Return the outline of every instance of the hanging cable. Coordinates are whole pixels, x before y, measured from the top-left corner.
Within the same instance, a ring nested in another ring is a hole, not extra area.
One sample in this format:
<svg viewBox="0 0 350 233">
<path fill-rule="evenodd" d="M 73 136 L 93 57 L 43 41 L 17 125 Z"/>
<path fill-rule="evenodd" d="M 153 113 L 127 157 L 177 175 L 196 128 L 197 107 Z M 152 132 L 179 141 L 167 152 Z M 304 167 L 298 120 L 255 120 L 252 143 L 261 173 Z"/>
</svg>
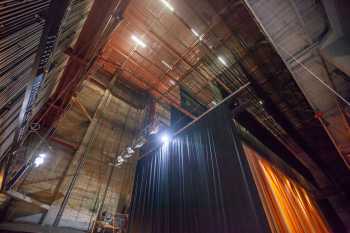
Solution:
<svg viewBox="0 0 350 233">
<path fill-rule="evenodd" d="M 294 56 L 285 49 L 280 46 L 276 44 L 274 45 L 280 49 L 291 58 L 299 65 L 302 67 L 309 73 L 325 87 L 332 93 L 341 100 L 347 105 L 350 106 L 350 102 L 348 100 L 335 90 L 329 85 L 316 75 L 311 69 L 306 66 L 301 62 Z"/>
</svg>

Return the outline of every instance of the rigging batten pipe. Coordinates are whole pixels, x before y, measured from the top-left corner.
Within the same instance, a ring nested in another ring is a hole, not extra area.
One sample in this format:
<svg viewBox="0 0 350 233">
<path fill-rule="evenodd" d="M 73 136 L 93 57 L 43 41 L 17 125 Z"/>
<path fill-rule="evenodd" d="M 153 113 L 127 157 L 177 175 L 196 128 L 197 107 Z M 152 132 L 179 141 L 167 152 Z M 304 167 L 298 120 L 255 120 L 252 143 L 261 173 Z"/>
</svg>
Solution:
<svg viewBox="0 0 350 233">
<path fill-rule="evenodd" d="M 109 171 L 109 172 L 105 188 L 103 192 L 101 202 L 98 209 L 96 217 L 96 221 L 101 215 L 101 213 L 103 209 L 108 191 L 112 178 L 114 172 L 115 166 L 112 166 Z M 125 123 L 124 123 L 121 137 L 123 137 L 124 132 L 125 134 L 126 126 L 126 122 L 128 121 L 128 117 L 130 112 L 130 107 L 129 109 L 124 120 Z M 119 151 L 120 151 L 121 140 L 119 140 L 118 145 L 116 149 L 115 159 L 117 159 Z M 94 223 L 92 230 L 94 230 L 95 225 Z"/>
<path fill-rule="evenodd" d="M 227 103 L 230 100 L 235 96 L 239 94 L 244 90 L 250 86 L 250 82 L 248 82 L 237 90 L 232 93 L 225 98 L 218 104 L 212 107 L 203 113 L 199 116 L 191 119 L 194 119 L 188 124 L 176 132 L 173 136 L 174 137 L 176 136 L 192 125 L 197 122 L 205 116 L 223 104 Z M 138 160 L 140 160 L 142 159 L 158 148 L 158 146 L 147 152 L 138 158 Z"/>
<path fill-rule="evenodd" d="M 58 212 L 54 221 L 53 226 L 58 226 L 66 206 L 67 206 L 72 191 L 80 173 L 82 168 L 84 167 L 86 159 L 87 159 L 87 149 L 86 147 L 90 146 L 94 139 L 96 135 L 97 134 L 93 134 L 94 132 L 98 127 L 100 120 L 101 111 L 103 111 L 108 103 L 111 96 L 108 90 L 106 90 L 104 95 L 97 108 L 94 116 L 89 126 L 81 144 L 74 157 L 79 156 L 78 164 L 74 172 L 73 178 L 72 179 L 69 185 L 66 193 L 61 204 Z"/>
</svg>

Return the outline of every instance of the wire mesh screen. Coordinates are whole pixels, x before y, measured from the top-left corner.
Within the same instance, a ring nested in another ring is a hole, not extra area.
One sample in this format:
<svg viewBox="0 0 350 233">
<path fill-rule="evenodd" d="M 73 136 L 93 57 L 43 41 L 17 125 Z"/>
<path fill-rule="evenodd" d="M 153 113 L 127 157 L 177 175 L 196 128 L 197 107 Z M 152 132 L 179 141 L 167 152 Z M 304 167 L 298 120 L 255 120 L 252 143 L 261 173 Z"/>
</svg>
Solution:
<svg viewBox="0 0 350 233">
<path fill-rule="evenodd" d="M 249 170 L 248 164 L 242 152 L 240 143 L 233 128 L 229 112 L 225 106 L 216 109 L 182 132 L 171 141 L 142 159 L 139 163 L 137 169 L 132 204 L 130 214 L 129 233 L 165 233 L 169 232 L 176 233 L 259 232 L 270 232 L 266 218 L 259 200 L 256 188 Z"/>
</svg>

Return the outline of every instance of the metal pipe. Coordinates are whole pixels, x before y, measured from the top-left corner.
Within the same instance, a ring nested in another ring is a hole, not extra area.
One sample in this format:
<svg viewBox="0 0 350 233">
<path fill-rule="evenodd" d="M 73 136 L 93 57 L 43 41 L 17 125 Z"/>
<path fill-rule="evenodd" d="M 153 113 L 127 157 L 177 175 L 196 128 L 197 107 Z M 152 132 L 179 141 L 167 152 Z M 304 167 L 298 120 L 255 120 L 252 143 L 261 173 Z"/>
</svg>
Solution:
<svg viewBox="0 0 350 233">
<path fill-rule="evenodd" d="M 111 166 L 108 176 L 105 188 L 102 195 L 101 204 L 100 204 L 98 209 L 96 218 L 99 218 L 104 205 L 107 194 L 112 178 L 115 167 L 116 166 Z M 130 108 L 129 108 L 124 120 L 125 122 L 123 126 L 121 138 L 122 137 L 125 132 L 126 128 L 126 122 L 128 121 L 128 117 L 130 112 Z M 119 155 L 118 153 L 120 150 L 121 140 L 119 140 L 118 145 L 115 152 L 115 158 L 116 160 Z"/>
<path fill-rule="evenodd" d="M 84 136 L 83 140 L 78 149 L 76 153 L 81 156 L 78 160 L 76 169 L 74 171 L 73 177 L 68 187 L 65 195 L 59 209 L 52 226 L 58 226 L 61 219 L 63 215 L 64 210 L 67 205 L 73 189 L 80 173 L 85 164 L 87 157 L 87 151 L 86 147 L 90 146 L 96 136 L 94 133 L 97 128 L 98 130 L 98 125 L 100 121 L 100 114 L 105 108 L 111 96 L 108 90 L 106 90 L 104 96 L 101 100 L 97 108 L 94 116 Z M 77 155 L 73 156 L 76 157 Z"/>
<path fill-rule="evenodd" d="M 191 64 L 190 62 L 186 60 L 184 56 L 179 53 L 168 43 L 152 30 L 149 25 L 146 25 L 147 30 L 144 30 L 146 33 L 151 35 L 163 44 L 166 49 L 177 56 L 178 57 L 178 61 L 176 63 L 180 61 L 182 61 L 198 74 L 205 80 L 207 80 L 211 83 L 211 80 L 201 73 L 201 72 L 196 66 Z M 224 84 L 224 83 L 215 76 L 211 76 L 210 78 L 216 80 L 224 89 L 230 93 L 233 91 Z M 183 23 L 186 28 L 191 32 L 191 28 L 186 24 L 184 20 L 183 20 L 175 13 L 173 13 L 174 16 Z M 207 31 L 203 34 L 204 37 L 209 33 L 216 23 L 215 21 L 213 24 L 209 26 Z M 184 53 L 187 54 L 199 44 L 201 44 L 199 39 L 197 39 L 194 46 L 187 52 Z M 155 17 L 154 15 L 151 16 Z"/>
<path fill-rule="evenodd" d="M 176 132 L 172 137 L 175 137 L 186 129 L 188 128 L 197 122 L 211 112 L 220 106 L 227 103 L 228 102 L 234 97 L 241 93 L 244 90 L 250 86 L 250 83 L 248 82 L 237 90 L 232 93 L 225 98 L 218 104 L 212 107 L 203 113 L 199 116 L 191 119 L 194 119 L 188 124 Z M 147 156 L 158 148 L 160 147 L 158 146 L 155 147 L 148 152 L 138 158 L 138 160 L 140 160 Z"/>
</svg>

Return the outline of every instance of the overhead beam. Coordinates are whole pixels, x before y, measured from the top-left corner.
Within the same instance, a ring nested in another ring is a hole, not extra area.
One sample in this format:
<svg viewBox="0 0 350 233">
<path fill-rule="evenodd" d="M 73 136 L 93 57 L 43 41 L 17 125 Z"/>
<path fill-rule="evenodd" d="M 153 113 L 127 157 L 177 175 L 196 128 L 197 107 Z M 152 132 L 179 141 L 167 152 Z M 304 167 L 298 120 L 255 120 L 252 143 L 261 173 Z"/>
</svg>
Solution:
<svg viewBox="0 0 350 233">
<path fill-rule="evenodd" d="M 48 138 L 52 141 L 62 145 L 71 149 L 76 150 L 78 149 L 78 145 L 75 144 L 67 141 L 56 136 L 51 136 Z"/>
<path fill-rule="evenodd" d="M 85 106 L 83 106 L 77 97 L 73 96 L 72 98 L 72 102 L 78 107 L 87 119 L 89 119 L 89 121 L 92 121 L 92 118 L 90 114 L 86 109 Z"/>
<path fill-rule="evenodd" d="M 130 70 L 129 75 L 130 75 L 144 85 L 148 90 L 152 92 L 153 91 L 157 93 L 155 94 L 158 98 L 158 100 L 163 100 L 170 105 L 174 107 L 186 115 L 193 119 L 197 118 L 191 113 L 182 107 L 178 104 L 178 100 L 173 98 L 172 96 L 168 96 L 168 90 L 163 93 L 156 88 L 153 87 L 148 83 L 136 75 L 131 71 Z M 144 70 L 146 72 L 152 74 L 148 70 L 141 66 L 128 55 L 121 51 L 115 48 L 111 49 L 117 52 L 121 55 L 128 61 L 132 63 L 139 68 Z M 124 71 L 126 70 L 122 70 L 120 71 Z M 119 68 L 116 69 L 119 70 Z"/>
<path fill-rule="evenodd" d="M 43 209 L 47 210 L 51 207 L 50 206 L 46 204 L 36 200 L 26 195 L 16 191 L 10 190 L 8 191 L 6 191 L 5 194 L 9 195 L 9 196 L 18 200 L 20 200 L 28 203 L 33 204 Z"/>
<path fill-rule="evenodd" d="M 74 48 L 69 53 L 71 56 L 58 84 L 55 92 L 50 100 L 51 104 L 46 106 L 36 117 L 36 120 L 49 127 L 56 120 L 57 120 L 61 113 L 56 113 L 52 107 L 52 103 L 63 107 L 67 105 L 76 88 L 87 75 L 93 64 L 99 51 L 105 44 L 110 34 L 122 20 L 122 15 L 129 2 L 128 0 L 105 0 L 101 1 L 94 1 L 93 5 L 77 41 Z"/>
<path fill-rule="evenodd" d="M 201 43 L 199 39 L 192 45 L 189 48 L 184 54 L 181 54 L 175 49 L 166 41 L 160 36 L 148 25 L 146 25 L 146 29 L 141 29 L 146 33 L 155 39 L 163 45 L 166 50 L 167 50 L 178 58 L 178 59 L 175 64 L 176 64 L 181 61 L 185 63 L 188 67 L 189 66 L 191 71 L 194 71 L 205 80 L 209 82 L 213 81 L 214 80 L 227 91 L 231 93 L 232 93 L 232 91 L 228 86 L 215 76 L 211 76 L 209 77 L 205 76 L 197 66 L 192 64 L 185 58 L 186 54 L 190 54 L 188 53 L 193 50 L 195 47 Z M 206 31 L 204 35 L 206 35 L 212 28 L 213 27 L 209 27 L 207 31 Z M 191 29 L 186 23 L 185 25 L 190 32 L 192 30 Z M 139 17 L 138 20 L 140 21 Z M 142 23 L 144 24 L 143 20 Z"/>
</svg>

